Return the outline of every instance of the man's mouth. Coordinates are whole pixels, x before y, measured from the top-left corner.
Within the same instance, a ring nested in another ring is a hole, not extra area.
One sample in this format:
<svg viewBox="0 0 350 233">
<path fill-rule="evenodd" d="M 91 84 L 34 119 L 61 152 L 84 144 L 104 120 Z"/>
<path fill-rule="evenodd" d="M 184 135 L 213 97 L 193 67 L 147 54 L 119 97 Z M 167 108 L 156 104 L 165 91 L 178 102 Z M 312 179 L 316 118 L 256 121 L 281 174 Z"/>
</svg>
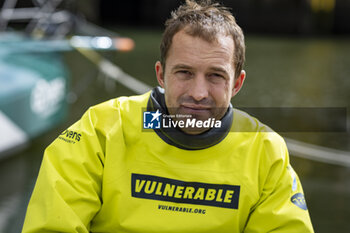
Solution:
<svg viewBox="0 0 350 233">
<path fill-rule="evenodd" d="M 180 107 L 182 110 L 188 114 L 195 114 L 193 115 L 200 114 L 207 114 L 211 109 L 211 107 L 202 105 L 190 104 L 181 104 Z"/>
</svg>

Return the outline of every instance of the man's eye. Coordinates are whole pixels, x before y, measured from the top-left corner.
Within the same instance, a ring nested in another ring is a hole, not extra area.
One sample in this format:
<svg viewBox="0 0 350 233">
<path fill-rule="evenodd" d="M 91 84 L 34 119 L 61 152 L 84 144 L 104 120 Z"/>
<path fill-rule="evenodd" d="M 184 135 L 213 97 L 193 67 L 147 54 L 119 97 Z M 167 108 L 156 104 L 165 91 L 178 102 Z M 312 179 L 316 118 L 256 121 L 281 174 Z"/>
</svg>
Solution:
<svg viewBox="0 0 350 233">
<path fill-rule="evenodd" d="M 209 75 L 209 77 L 219 79 L 225 79 L 223 75 L 217 73 L 213 73 Z"/>
<path fill-rule="evenodd" d="M 208 77 L 208 81 L 215 84 L 219 84 L 223 83 L 226 79 L 224 78 L 226 77 L 218 73 L 212 73 L 207 76 Z"/>
<path fill-rule="evenodd" d="M 193 74 L 189 71 L 185 70 L 181 70 L 177 72 L 179 73 L 188 75 L 192 75 Z"/>
<path fill-rule="evenodd" d="M 181 78 L 184 78 L 188 79 L 192 77 L 193 75 L 193 73 L 189 71 L 185 70 L 180 70 L 176 72 L 177 76 Z"/>
</svg>

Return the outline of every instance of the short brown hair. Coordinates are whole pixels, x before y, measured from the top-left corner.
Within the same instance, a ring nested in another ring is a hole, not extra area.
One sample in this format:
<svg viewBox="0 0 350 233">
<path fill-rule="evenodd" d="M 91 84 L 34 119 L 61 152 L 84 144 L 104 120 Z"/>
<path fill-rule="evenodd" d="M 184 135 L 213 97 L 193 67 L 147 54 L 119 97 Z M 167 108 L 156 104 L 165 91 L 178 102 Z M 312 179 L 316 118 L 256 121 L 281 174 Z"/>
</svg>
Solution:
<svg viewBox="0 0 350 233">
<path fill-rule="evenodd" d="M 245 59 L 245 49 L 244 36 L 241 28 L 238 26 L 234 17 L 227 8 L 222 6 L 218 3 L 214 3 L 210 0 L 204 0 L 197 2 L 193 0 L 186 0 L 186 3 L 178 7 L 179 8 L 171 13 L 171 17 L 165 23 L 165 29 L 160 46 L 161 54 L 160 58 L 162 66 L 165 68 L 165 62 L 168 51 L 172 43 L 173 36 L 183 28 L 188 35 L 199 37 L 209 42 L 212 42 L 216 40 L 218 34 L 231 35 L 233 39 L 235 47 L 234 56 L 235 78 L 239 76 L 243 67 Z"/>
</svg>

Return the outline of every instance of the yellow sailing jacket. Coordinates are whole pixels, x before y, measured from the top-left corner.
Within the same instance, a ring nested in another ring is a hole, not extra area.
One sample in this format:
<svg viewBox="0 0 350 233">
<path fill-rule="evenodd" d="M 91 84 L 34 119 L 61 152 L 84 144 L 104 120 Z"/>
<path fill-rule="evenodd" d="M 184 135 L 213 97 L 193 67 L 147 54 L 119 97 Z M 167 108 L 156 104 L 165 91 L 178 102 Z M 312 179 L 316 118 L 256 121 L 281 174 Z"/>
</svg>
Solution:
<svg viewBox="0 0 350 233">
<path fill-rule="evenodd" d="M 289 164 L 287 148 L 282 138 L 276 133 L 269 131 L 267 127 L 241 111 L 235 110 L 231 132 L 219 143 L 206 149 L 198 150 L 184 150 L 167 144 L 152 130 L 142 130 L 142 118 L 150 93 L 139 96 L 118 98 L 90 108 L 79 121 L 65 131 L 46 149 L 39 175 L 27 211 L 23 232 L 94 232 L 139 233 L 202 232 L 220 233 L 257 232 L 282 232 L 286 233 L 313 232 L 301 185 L 297 176 Z"/>
</svg>

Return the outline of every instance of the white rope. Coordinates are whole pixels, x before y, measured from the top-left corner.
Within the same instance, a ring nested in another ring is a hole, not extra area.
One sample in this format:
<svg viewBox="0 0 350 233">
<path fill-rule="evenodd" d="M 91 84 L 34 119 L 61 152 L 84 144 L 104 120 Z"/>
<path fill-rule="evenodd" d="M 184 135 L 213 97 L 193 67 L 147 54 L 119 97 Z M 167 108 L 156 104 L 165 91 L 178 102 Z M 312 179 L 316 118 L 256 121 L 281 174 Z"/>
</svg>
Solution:
<svg viewBox="0 0 350 233">
<path fill-rule="evenodd" d="M 138 94 L 142 94 L 152 89 L 152 87 L 131 76 L 126 73 L 120 68 L 108 60 L 103 57 L 95 51 L 93 50 L 88 50 L 83 48 L 75 47 L 76 50 L 80 52 L 80 53 L 91 61 L 98 66 L 99 70 L 108 77 L 120 83 L 131 90 Z"/>
<path fill-rule="evenodd" d="M 108 76 L 116 81 L 117 81 L 131 90 L 138 94 L 142 94 L 152 89 L 152 87 L 146 84 L 131 76 L 124 72 L 118 67 L 109 61 L 105 59 L 104 59 L 100 61 L 99 66 L 100 70 L 102 71 Z"/>
<path fill-rule="evenodd" d="M 289 151 L 291 155 L 315 161 L 331 164 L 343 166 L 350 167 L 350 152 L 346 151 L 338 150 L 325 147 L 307 143 L 292 139 L 286 138 L 285 139 Z"/>
</svg>

